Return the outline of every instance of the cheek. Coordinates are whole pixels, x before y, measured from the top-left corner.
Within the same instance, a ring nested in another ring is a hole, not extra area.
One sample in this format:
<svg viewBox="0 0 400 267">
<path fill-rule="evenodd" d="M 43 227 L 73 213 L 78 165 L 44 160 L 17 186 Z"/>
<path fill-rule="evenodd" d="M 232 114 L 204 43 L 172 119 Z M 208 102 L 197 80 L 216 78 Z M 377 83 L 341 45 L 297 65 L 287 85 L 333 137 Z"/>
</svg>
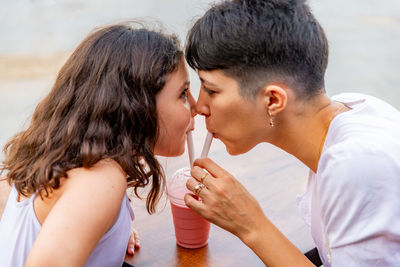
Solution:
<svg viewBox="0 0 400 267">
<path fill-rule="evenodd" d="M 216 130 L 221 136 L 221 140 L 224 142 L 229 153 L 234 155 L 242 153 L 242 150 L 247 150 L 248 145 L 252 138 L 251 134 L 253 130 L 252 116 L 254 116 L 253 111 L 251 111 L 241 108 L 241 104 L 236 104 L 234 105 L 224 106 L 220 106 L 213 112 L 211 117 L 214 117 L 214 121 L 212 118 L 210 123 L 215 123 Z"/>
<path fill-rule="evenodd" d="M 171 119 L 171 123 L 170 132 L 170 139 L 175 146 L 184 146 L 185 142 L 186 133 L 188 130 L 190 126 L 191 120 L 191 116 L 190 111 L 186 109 L 182 109 L 179 113 L 177 113 L 174 119 Z M 184 142 L 181 145 L 180 142 Z M 183 150 L 182 153 L 184 152 Z"/>
<path fill-rule="evenodd" d="M 186 108 L 181 111 L 179 115 L 181 118 L 181 126 L 183 129 L 185 133 L 187 133 L 186 132 L 190 126 L 192 117 L 191 118 L 191 113 L 190 108 L 188 109 Z"/>
<path fill-rule="evenodd" d="M 214 123 L 218 124 L 214 126 L 218 128 L 217 130 L 226 132 L 226 134 L 235 134 L 235 132 L 240 130 L 238 126 L 239 126 L 241 121 L 242 115 L 241 115 L 237 105 L 218 105 L 218 103 L 215 107 L 213 112 L 211 112 L 212 117 L 214 117 Z"/>
<path fill-rule="evenodd" d="M 186 132 L 189 128 L 191 120 L 191 116 L 190 111 L 185 108 L 180 109 L 172 110 L 161 115 L 160 128 L 160 133 L 156 145 L 155 153 L 159 155 L 166 156 L 176 156 L 184 153 Z"/>
</svg>

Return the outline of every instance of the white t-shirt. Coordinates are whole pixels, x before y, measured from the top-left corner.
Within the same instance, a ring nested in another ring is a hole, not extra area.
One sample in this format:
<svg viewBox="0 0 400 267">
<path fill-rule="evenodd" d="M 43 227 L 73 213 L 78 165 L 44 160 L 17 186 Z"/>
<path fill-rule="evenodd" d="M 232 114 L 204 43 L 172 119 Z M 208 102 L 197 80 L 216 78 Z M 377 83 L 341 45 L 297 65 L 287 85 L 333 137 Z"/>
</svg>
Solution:
<svg viewBox="0 0 400 267">
<path fill-rule="evenodd" d="M 400 266 L 400 112 L 385 102 L 370 96 L 346 93 L 333 97 L 333 100 L 343 103 L 352 109 L 338 115 L 331 121 L 318 166 L 317 173 L 310 172 L 306 193 L 298 198 L 299 207 L 304 219 L 311 227 L 311 232 L 324 266 Z"/>
</svg>

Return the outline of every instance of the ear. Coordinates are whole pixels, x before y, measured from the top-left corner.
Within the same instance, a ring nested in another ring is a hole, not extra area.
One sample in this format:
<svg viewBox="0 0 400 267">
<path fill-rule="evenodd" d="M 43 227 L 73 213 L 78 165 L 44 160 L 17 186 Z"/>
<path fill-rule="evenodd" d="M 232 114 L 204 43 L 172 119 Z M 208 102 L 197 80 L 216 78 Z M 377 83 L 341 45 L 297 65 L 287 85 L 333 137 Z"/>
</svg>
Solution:
<svg viewBox="0 0 400 267">
<path fill-rule="evenodd" d="M 264 105 L 266 109 L 270 111 L 272 116 L 274 116 L 286 108 L 288 96 L 286 90 L 281 86 L 274 84 L 267 84 L 261 91 L 261 96 L 263 99 Z"/>
</svg>

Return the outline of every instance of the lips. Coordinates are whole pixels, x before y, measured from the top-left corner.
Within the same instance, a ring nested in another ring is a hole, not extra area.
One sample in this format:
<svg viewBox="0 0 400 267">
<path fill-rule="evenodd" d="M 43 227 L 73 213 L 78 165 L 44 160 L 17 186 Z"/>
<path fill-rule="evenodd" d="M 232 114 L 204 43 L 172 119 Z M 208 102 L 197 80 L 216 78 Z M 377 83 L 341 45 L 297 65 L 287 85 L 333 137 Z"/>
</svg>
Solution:
<svg viewBox="0 0 400 267">
<path fill-rule="evenodd" d="M 207 131 L 213 134 L 214 137 L 216 134 L 214 130 L 210 128 L 206 125 L 206 127 Z"/>
<path fill-rule="evenodd" d="M 185 132 L 187 133 L 194 130 L 194 120 L 193 123 L 190 124 L 188 130 Z"/>
<path fill-rule="evenodd" d="M 218 138 L 218 135 L 217 135 L 215 130 L 214 130 L 210 127 L 209 126 L 208 120 L 206 118 L 206 127 L 207 131 L 213 134 L 213 138 Z"/>
<path fill-rule="evenodd" d="M 214 138 L 218 138 L 218 135 L 213 131 L 208 129 L 207 128 L 208 132 L 212 133 L 213 137 Z"/>
</svg>

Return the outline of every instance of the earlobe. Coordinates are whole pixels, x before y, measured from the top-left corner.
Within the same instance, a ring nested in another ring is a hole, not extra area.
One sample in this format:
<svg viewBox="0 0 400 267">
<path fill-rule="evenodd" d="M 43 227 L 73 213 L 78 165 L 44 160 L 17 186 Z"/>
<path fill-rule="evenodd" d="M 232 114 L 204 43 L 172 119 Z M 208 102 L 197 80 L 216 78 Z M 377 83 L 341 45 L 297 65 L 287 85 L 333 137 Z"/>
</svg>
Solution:
<svg viewBox="0 0 400 267">
<path fill-rule="evenodd" d="M 270 84 L 265 87 L 263 91 L 264 95 L 266 108 L 270 114 L 268 115 L 272 116 L 275 116 L 280 112 L 286 108 L 287 100 L 287 93 L 283 86 Z"/>
</svg>

